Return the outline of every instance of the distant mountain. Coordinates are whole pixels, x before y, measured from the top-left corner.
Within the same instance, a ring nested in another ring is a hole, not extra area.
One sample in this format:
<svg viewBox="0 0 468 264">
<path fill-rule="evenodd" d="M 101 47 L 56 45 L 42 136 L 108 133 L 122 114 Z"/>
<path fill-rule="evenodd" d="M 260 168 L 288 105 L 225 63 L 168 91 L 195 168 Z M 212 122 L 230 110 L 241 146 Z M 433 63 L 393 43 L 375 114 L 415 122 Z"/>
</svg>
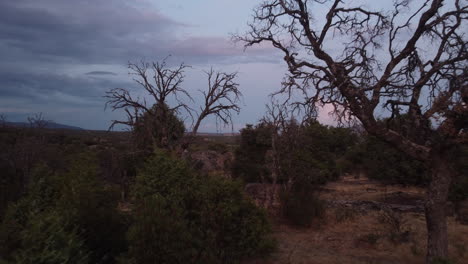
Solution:
<svg viewBox="0 0 468 264">
<path fill-rule="evenodd" d="M 198 135 L 196 136 L 222 136 L 226 137 L 227 135 L 227 137 L 232 136 L 238 136 L 241 134 L 239 133 L 234 132 L 230 133 L 222 133 L 206 132 L 200 132 L 196 134 Z"/>
<path fill-rule="evenodd" d="M 46 121 L 45 126 L 45 128 L 52 129 L 60 129 L 79 130 L 84 130 L 83 128 L 72 126 L 61 124 L 49 121 Z M 30 123 L 24 122 L 7 122 L 5 123 L 9 126 L 18 127 L 30 127 Z"/>
</svg>

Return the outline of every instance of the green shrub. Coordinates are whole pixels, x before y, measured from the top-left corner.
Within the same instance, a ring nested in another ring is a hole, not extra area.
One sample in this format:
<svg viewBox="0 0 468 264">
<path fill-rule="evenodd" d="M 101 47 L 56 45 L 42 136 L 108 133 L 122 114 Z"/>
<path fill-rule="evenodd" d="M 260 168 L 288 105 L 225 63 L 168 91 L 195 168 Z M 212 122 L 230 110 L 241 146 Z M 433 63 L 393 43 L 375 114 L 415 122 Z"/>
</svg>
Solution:
<svg viewBox="0 0 468 264">
<path fill-rule="evenodd" d="M 370 136 L 362 143 L 348 153 L 349 160 L 352 160 L 355 166 L 365 170 L 369 178 L 388 184 L 419 185 L 427 185 L 430 176 L 426 167 L 423 163 L 412 158 L 396 149 L 387 143 L 380 140 L 374 137 Z"/>
<path fill-rule="evenodd" d="M 56 210 L 60 212 L 67 217 L 70 224 L 80 230 L 80 235 L 84 240 L 86 246 L 90 251 L 90 259 L 92 263 L 114 263 L 114 258 L 126 249 L 125 233 L 127 229 L 126 219 L 117 210 L 117 202 L 119 199 L 119 192 L 115 189 L 98 179 L 96 162 L 93 156 L 89 154 L 84 154 L 76 159 L 72 164 L 68 173 L 64 173 L 60 178 L 60 197 L 56 202 Z"/>
<path fill-rule="evenodd" d="M 81 260 L 87 263 L 114 263 L 116 256 L 126 249 L 125 235 L 126 227 L 124 219 L 116 210 L 116 195 L 102 182 L 98 180 L 94 161 L 92 155 L 86 153 L 76 157 L 75 161 L 70 165 L 68 172 L 53 173 L 44 166 L 37 169 L 27 195 L 10 206 L 0 226 L 0 251 L 6 260 L 17 263 L 82 263 Z"/>
<path fill-rule="evenodd" d="M 180 139 L 183 137 L 185 130 L 184 122 L 177 114 L 177 113 L 166 104 L 162 105 L 154 104 L 149 110 L 139 115 L 136 122 L 132 127 L 132 131 L 134 143 L 139 150 L 147 151 L 151 153 L 154 147 L 172 147 L 178 144 Z"/>
<path fill-rule="evenodd" d="M 310 227 L 314 220 L 322 218 L 324 214 L 325 210 L 324 202 L 318 198 L 318 196 L 314 194 L 314 189 L 312 185 L 302 184 L 297 184 L 292 187 L 289 191 L 283 191 L 280 196 L 281 201 L 282 213 L 283 215 L 290 224 L 300 227 Z"/>
<path fill-rule="evenodd" d="M 25 227 L 20 233 L 21 244 L 22 248 L 14 253 L 14 259 L 16 264 L 57 264 L 68 263 L 85 264 L 90 263 L 89 253 L 86 248 L 84 240 L 79 235 L 76 229 L 68 229 L 70 226 L 57 211 L 49 210 L 40 214 L 32 216 Z"/>
<path fill-rule="evenodd" d="M 468 157 L 468 143 L 463 145 L 459 145 L 454 154 L 455 158 L 454 157 L 455 163 L 455 170 L 457 174 L 452 181 L 449 196 L 449 200 L 456 203 L 468 199 L 468 161 L 467 163 Z"/>
<path fill-rule="evenodd" d="M 270 172 L 266 163 L 266 153 L 271 147 L 271 132 L 269 127 L 263 124 L 259 124 L 258 126 L 248 125 L 241 130 L 240 143 L 234 154 L 235 158 L 232 167 L 232 174 L 234 178 L 242 179 L 245 183 L 262 182 L 264 178 L 268 178 Z"/>
<path fill-rule="evenodd" d="M 221 263 L 237 262 L 246 257 L 264 254 L 271 248 L 270 230 L 265 213 L 244 197 L 240 184 L 225 179 L 210 177 L 202 177 L 193 173 L 186 164 L 161 152 L 157 152 L 147 163 L 145 167 L 138 173 L 133 191 L 135 208 L 133 225 L 129 228 L 128 237 L 130 245 L 128 254 L 123 258 L 122 262 L 135 263 Z"/>
</svg>

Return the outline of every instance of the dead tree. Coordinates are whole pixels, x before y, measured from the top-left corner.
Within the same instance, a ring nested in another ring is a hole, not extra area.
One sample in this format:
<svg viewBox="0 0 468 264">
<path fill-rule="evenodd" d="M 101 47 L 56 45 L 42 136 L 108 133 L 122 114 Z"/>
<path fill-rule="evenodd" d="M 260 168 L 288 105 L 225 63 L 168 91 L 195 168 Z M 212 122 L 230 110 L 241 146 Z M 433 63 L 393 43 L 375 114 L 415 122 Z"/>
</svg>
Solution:
<svg viewBox="0 0 468 264">
<path fill-rule="evenodd" d="M 289 112 L 286 105 L 280 103 L 272 98 L 271 97 L 271 101 L 266 106 L 266 111 L 265 116 L 261 118 L 260 123 L 264 124 L 269 128 L 271 135 L 271 155 L 269 155 L 271 159 L 270 166 L 272 187 L 269 191 L 265 186 L 265 199 L 267 202 L 267 207 L 271 207 L 276 196 L 278 192 L 277 185 L 278 179 L 281 175 L 281 163 L 280 142 L 280 133 L 285 130 L 289 117 Z"/>
<path fill-rule="evenodd" d="M 129 89 L 121 88 L 114 88 L 106 92 L 105 98 L 107 98 L 106 107 L 109 106 L 114 110 L 123 109 L 127 115 L 127 121 L 113 120 L 109 129 L 119 124 L 130 126 L 133 130 L 139 123 L 144 122 L 144 129 L 149 133 L 156 128 L 150 125 L 155 122 L 161 130 L 161 136 L 158 140 L 158 145 L 162 147 L 167 147 L 169 136 L 169 118 L 183 110 L 187 111 L 190 115 L 190 109 L 187 104 L 182 101 L 180 97 L 184 96 L 190 100 L 192 99 L 189 93 L 181 87 L 185 77 L 184 72 L 189 66 L 183 63 L 171 69 L 167 64 L 166 59 L 161 62 L 148 63 L 143 61 L 138 64 L 131 63 L 127 66 L 130 70 L 130 74 L 136 76 L 134 80 L 146 93 L 153 101 L 148 105 L 146 99 L 133 98 Z M 170 106 L 168 100 L 172 97 L 177 104 L 174 106 Z M 146 120 L 141 120 L 144 116 Z"/>
<path fill-rule="evenodd" d="M 203 104 L 200 108 L 200 112 L 193 128 L 192 133 L 193 136 L 197 134 L 200 125 L 203 120 L 210 115 L 214 115 L 219 123 L 220 122 L 224 125 L 232 124 L 232 112 L 238 113 L 240 112 L 240 108 L 239 104 L 241 100 L 242 94 L 239 89 L 239 84 L 234 81 L 237 76 L 237 73 L 227 73 L 215 71 L 211 67 L 210 71 L 206 72 L 208 79 L 208 91 L 200 91 L 204 96 Z"/>
<path fill-rule="evenodd" d="M 52 122 L 51 120 L 46 120 L 43 115 L 42 113 L 37 113 L 33 116 L 31 116 L 27 118 L 28 122 L 29 122 L 29 126 L 31 129 L 40 130 L 41 130 L 47 127 L 48 124 Z"/>
<path fill-rule="evenodd" d="M 7 125 L 7 120 L 5 116 L 6 115 L 0 114 L 0 127 L 5 128 Z"/>
<path fill-rule="evenodd" d="M 158 145 L 162 147 L 167 147 L 170 134 L 171 117 L 184 111 L 192 118 L 194 110 L 185 103 L 180 97 L 184 97 L 193 102 L 192 98 L 188 91 L 181 87 L 185 77 L 185 70 L 190 67 L 182 63 L 174 68 L 167 67 L 166 58 L 161 62 L 150 63 L 142 62 L 138 64 L 129 63 L 130 74 L 135 75 L 134 81 L 141 87 L 152 100 L 151 104 L 148 104 L 145 99 L 135 98 L 129 89 L 121 88 L 115 88 L 106 92 L 105 98 L 107 98 L 106 107 L 110 106 L 112 111 L 120 109 L 125 111 L 128 120 L 113 120 L 109 129 L 113 129 L 115 125 L 123 125 L 131 127 L 135 131 L 136 127 L 144 130 L 146 134 L 151 134 L 155 128 L 154 125 L 149 125 L 155 120 L 161 130 L 162 135 L 159 140 Z M 191 135 L 195 137 L 201 123 L 206 117 L 214 115 L 218 121 L 225 125 L 232 124 L 232 112 L 239 113 L 242 94 L 239 89 L 239 84 L 234 81 L 238 73 L 227 73 L 216 71 L 212 69 L 206 73 L 208 77 L 208 89 L 205 91 L 201 91 L 204 97 L 203 104 L 193 127 Z M 177 104 L 174 106 L 170 106 L 168 101 L 172 97 Z"/>
<path fill-rule="evenodd" d="M 447 227 L 445 210 L 450 182 L 454 172 L 451 165 L 451 151 L 456 144 L 467 141 L 467 64 L 468 54 L 466 33 L 468 13 L 467 1 L 459 0 L 448 1 L 438 0 L 410 1 L 396 0 L 391 10 L 377 11 L 361 6 L 347 5 L 344 0 L 266 0 L 255 9 L 249 31 L 245 35 L 234 37 L 247 47 L 264 42 L 270 43 L 282 52 L 289 72 L 281 92 L 290 93 L 294 90 L 308 91 L 307 103 L 312 107 L 325 104 L 333 104 L 337 118 L 344 118 L 350 113 L 359 120 L 368 132 L 384 140 L 416 159 L 424 161 L 432 168 L 432 178 L 428 191 L 426 206 L 426 218 L 428 233 L 427 264 L 438 258 L 446 258 L 448 254 Z M 377 116 L 387 112 L 391 119 L 405 114 L 405 124 L 399 130 L 378 122 Z M 328 10 L 323 16 L 314 9 L 321 4 Z"/>
</svg>

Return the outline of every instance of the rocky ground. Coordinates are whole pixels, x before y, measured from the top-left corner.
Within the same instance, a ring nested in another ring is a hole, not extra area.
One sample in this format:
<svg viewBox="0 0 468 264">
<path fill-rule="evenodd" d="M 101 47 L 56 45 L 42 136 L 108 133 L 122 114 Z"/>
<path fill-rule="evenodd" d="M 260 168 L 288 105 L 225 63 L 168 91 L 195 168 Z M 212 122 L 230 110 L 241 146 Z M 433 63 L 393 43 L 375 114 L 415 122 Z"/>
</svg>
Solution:
<svg viewBox="0 0 468 264">
<path fill-rule="evenodd" d="M 248 263 L 341 263 L 424 263 L 426 242 L 425 220 L 423 210 L 424 189 L 414 187 L 387 186 L 376 183 L 364 178 L 356 179 L 350 176 L 346 176 L 336 182 L 330 183 L 323 187 L 319 196 L 328 203 L 325 218 L 314 223 L 311 228 L 305 229 L 292 228 L 274 216 L 274 234 L 278 242 L 278 251 L 266 260 L 253 260 Z M 468 225 L 464 225 L 455 219 L 456 213 L 451 209 L 453 215 L 448 220 L 449 229 L 450 253 L 451 258 L 457 263 L 467 263 L 468 255 Z"/>
</svg>

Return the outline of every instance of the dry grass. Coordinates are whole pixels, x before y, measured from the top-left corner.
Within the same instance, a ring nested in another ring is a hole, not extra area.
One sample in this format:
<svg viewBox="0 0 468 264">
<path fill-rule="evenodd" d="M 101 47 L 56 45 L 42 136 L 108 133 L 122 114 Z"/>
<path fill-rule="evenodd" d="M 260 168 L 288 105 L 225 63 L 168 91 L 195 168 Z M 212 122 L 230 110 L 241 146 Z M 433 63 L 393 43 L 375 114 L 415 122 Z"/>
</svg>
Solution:
<svg viewBox="0 0 468 264">
<path fill-rule="evenodd" d="M 405 187 L 396 185 L 388 186 L 369 180 L 366 178 L 360 178 L 356 179 L 351 176 L 346 176 L 338 181 L 327 184 L 324 189 L 329 191 L 323 193 L 322 198 L 329 200 L 364 200 L 373 201 L 380 200 L 386 196 L 395 193 L 403 193 L 423 199 L 425 193 L 424 189 L 416 187 Z"/>
<path fill-rule="evenodd" d="M 350 212 L 343 213 L 343 208 L 330 208 L 321 222 L 308 229 L 298 229 L 292 228 L 282 223 L 276 223 L 274 232 L 278 242 L 278 251 L 266 260 L 254 260 L 247 263 L 262 263 L 266 264 L 283 263 L 292 263 L 296 264 L 305 263 L 387 263 L 424 263 L 425 256 L 426 238 L 425 219 L 423 214 L 417 213 L 405 213 L 401 215 L 403 223 L 401 229 L 409 232 L 406 242 L 396 242 L 392 239 L 388 224 L 382 221 L 382 212 L 372 211 L 364 213 Z M 327 192 L 322 192 L 322 198 L 327 199 L 352 200 L 381 200 L 384 195 L 395 192 L 402 192 L 408 195 L 422 198 L 424 190 L 417 188 L 385 187 L 364 179 L 359 180 L 346 178 L 338 182 L 331 183 L 326 186 Z M 458 263 L 467 263 L 468 255 L 467 251 L 468 247 L 468 226 L 459 224 L 452 216 L 448 220 L 449 229 L 450 257 Z M 369 192 L 366 188 L 377 189 Z"/>
</svg>

